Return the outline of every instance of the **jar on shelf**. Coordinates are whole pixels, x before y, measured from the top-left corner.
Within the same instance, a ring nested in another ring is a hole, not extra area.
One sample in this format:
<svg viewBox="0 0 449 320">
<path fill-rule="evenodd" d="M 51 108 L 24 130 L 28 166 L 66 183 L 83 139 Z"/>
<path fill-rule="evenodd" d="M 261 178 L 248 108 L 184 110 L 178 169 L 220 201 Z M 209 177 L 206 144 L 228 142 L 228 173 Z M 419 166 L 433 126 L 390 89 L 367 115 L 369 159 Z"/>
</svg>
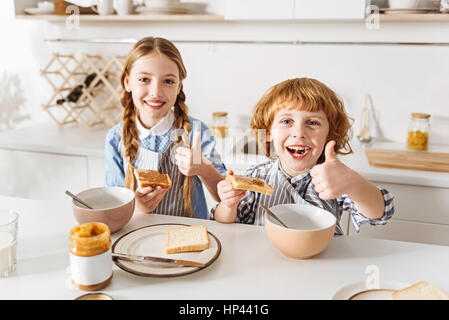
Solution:
<svg viewBox="0 0 449 320">
<path fill-rule="evenodd" d="M 228 128 L 227 123 L 227 119 L 228 113 L 226 112 L 216 112 L 212 113 L 213 120 L 213 124 L 211 128 L 212 132 L 215 137 L 218 137 L 223 138 L 227 136 L 227 132 Z"/>
<path fill-rule="evenodd" d="M 430 119 L 431 115 L 424 113 L 412 113 L 408 128 L 407 144 L 407 148 L 411 149 L 420 150 L 427 150 L 428 148 L 429 137 L 430 125 Z"/>
<path fill-rule="evenodd" d="M 70 232 L 70 242 L 69 246 L 70 258 L 70 265 L 72 281 L 79 289 L 90 291 L 98 290 L 109 284 L 112 278 L 112 257 L 111 250 L 110 231 L 109 227 L 105 224 L 97 222 L 89 222 L 74 227 Z"/>
</svg>

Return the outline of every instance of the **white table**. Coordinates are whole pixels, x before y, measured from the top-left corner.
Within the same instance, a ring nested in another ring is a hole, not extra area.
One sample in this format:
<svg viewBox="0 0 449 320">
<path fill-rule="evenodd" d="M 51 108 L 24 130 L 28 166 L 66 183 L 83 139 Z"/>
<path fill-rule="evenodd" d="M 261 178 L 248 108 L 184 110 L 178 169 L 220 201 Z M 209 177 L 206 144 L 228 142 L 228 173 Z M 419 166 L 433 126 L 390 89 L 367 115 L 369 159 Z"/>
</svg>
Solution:
<svg viewBox="0 0 449 320">
<path fill-rule="evenodd" d="M 222 245 L 222 252 L 216 261 L 204 270 L 186 276 L 171 278 L 158 278 L 140 277 L 126 272 L 115 266 L 111 284 L 101 290 L 116 299 L 266 299 L 329 299 L 342 287 L 354 282 L 365 281 L 368 276 L 365 271 L 371 264 L 378 267 L 380 279 L 413 283 L 423 280 L 431 281 L 449 293 L 449 247 L 393 241 L 337 236 L 323 253 L 309 260 L 295 260 L 285 257 L 270 244 L 263 227 L 239 224 L 221 224 L 216 222 L 168 216 L 136 214 L 123 229 L 112 236 L 112 242 L 123 234 L 141 226 L 162 223 L 205 223 L 209 231 L 218 237 Z M 71 211 L 70 202 L 55 203 L 0 196 L 0 209 L 8 208 L 20 211 L 17 271 L 7 278 L 0 278 L 0 299 L 72 299 L 85 293 L 68 285 L 70 276 L 67 272 L 69 264 L 68 247 L 70 229 L 77 224 Z"/>
</svg>

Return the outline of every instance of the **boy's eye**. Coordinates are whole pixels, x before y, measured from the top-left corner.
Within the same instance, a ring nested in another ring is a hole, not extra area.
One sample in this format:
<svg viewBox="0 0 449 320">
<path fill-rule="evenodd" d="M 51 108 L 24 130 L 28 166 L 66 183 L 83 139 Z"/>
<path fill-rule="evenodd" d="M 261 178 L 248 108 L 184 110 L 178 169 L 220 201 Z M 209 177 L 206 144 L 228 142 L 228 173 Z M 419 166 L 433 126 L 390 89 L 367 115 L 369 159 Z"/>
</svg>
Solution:
<svg viewBox="0 0 449 320">
<path fill-rule="evenodd" d="M 292 120 L 290 119 L 283 119 L 279 122 L 282 124 L 288 125 L 292 124 Z"/>
<path fill-rule="evenodd" d="M 138 81 L 141 82 L 145 83 L 149 81 L 149 78 L 143 77 L 141 78 L 139 78 Z"/>
<path fill-rule="evenodd" d="M 316 126 L 321 124 L 317 121 L 315 120 L 309 120 L 307 122 L 309 125 Z"/>
</svg>

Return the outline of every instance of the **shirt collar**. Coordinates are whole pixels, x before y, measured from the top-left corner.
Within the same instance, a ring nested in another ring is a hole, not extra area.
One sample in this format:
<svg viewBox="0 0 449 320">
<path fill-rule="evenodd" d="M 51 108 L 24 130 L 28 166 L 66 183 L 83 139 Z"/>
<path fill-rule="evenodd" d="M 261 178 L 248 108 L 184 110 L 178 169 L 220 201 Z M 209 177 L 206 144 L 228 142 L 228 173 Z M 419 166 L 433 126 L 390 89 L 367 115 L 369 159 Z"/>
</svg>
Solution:
<svg viewBox="0 0 449 320">
<path fill-rule="evenodd" d="M 151 135 L 156 135 L 158 136 L 163 135 L 168 132 L 171 128 L 173 124 L 174 120 L 174 114 L 172 109 L 170 109 L 165 116 L 161 119 L 160 119 L 158 123 L 151 128 L 149 129 L 145 128 L 141 123 L 139 118 L 137 116 L 136 127 L 137 125 L 138 134 L 140 139 L 143 139 Z"/>
</svg>

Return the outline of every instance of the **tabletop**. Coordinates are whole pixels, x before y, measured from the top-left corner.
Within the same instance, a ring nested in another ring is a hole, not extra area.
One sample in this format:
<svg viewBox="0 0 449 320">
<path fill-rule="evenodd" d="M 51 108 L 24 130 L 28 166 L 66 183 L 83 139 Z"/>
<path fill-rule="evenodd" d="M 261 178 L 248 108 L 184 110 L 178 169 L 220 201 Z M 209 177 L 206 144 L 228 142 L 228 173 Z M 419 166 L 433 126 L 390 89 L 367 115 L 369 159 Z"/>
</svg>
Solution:
<svg viewBox="0 0 449 320">
<path fill-rule="evenodd" d="M 397 281 L 412 284 L 422 280 L 430 281 L 449 293 L 449 278 L 446 273 L 449 268 L 449 247 L 423 244 L 345 236 L 336 236 L 324 252 L 308 260 L 296 260 L 284 256 L 270 242 L 263 227 L 243 224 L 224 224 L 213 221 L 162 215 L 136 213 L 128 224 L 121 230 L 111 235 L 112 242 L 128 232 L 143 226 L 164 223 L 203 224 L 221 241 L 222 251 L 216 261 L 206 268 L 192 274 L 171 278 L 143 277 L 128 273 L 114 265 L 112 282 L 101 290 L 116 299 L 192 299 L 223 299 L 227 300 L 258 299 L 290 300 L 295 299 L 330 299 L 341 288 L 355 282 L 363 282 L 375 272 L 382 281 Z M 17 270 L 7 278 L 0 278 L 0 299 L 73 299 L 85 293 L 71 285 L 69 270 L 69 256 L 68 249 L 70 229 L 78 224 L 73 215 L 70 202 L 49 202 L 0 196 L 0 209 L 12 209 L 19 212 L 19 231 L 17 251 Z"/>
</svg>

